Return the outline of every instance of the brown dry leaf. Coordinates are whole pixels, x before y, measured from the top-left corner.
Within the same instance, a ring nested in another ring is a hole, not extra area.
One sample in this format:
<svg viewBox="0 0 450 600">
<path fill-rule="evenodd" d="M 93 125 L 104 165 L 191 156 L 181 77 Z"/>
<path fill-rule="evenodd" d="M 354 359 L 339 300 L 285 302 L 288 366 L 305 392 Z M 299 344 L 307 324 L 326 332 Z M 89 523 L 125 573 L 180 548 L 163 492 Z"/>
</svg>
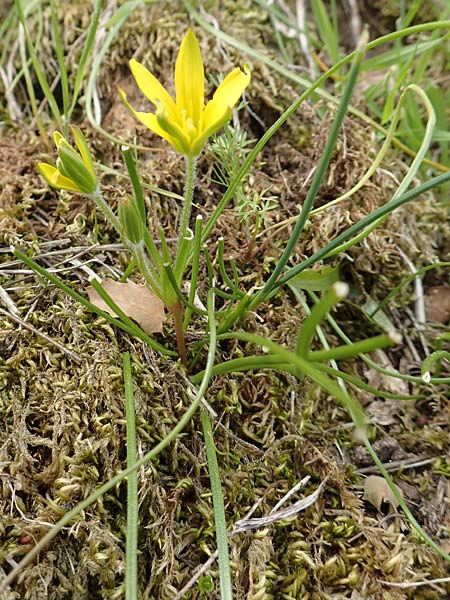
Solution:
<svg viewBox="0 0 450 600">
<path fill-rule="evenodd" d="M 374 369 L 370 368 L 365 372 L 366 381 L 371 386 L 378 389 L 401 395 L 405 395 L 409 394 L 409 383 L 394 376 L 400 373 L 393 365 L 388 356 L 383 350 L 377 350 L 373 353 L 374 361 L 381 367 L 393 372 L 393 376 L 385 375 Z"/>
<path fill-rule="evenodd" d="M 450 318 L 450 285 L 443 285 L 433 286 L 427 289 L 425 296 L 425 303 L 427 318 L 427 320 L 445 324 L 449 322 Z"/>
<path fill-rule="evenodd" d="M 101 282 L 102 287 L 123 312 L 129 317 L 137 322 L 145 332 L 149 334 L 162 331 L 162 325 L 165 319 L 164 303 L 157 297 L 144 285 L 138 285 L 132 282 L 121 283 L 108 279 Z M 90 285 L 86 290 L 88 294 L 90 302 L 114 317 L 118 317 L 98 294 L 96 290 Z"/>
<path fill-rule="evenodd" d="M 395 510 L 399 504 L 384 478 L 380 476 L 369 476 L 364 482 L 364 498 L 374 506 L 379 512 L 383 512 L 381 508 L 383 503 L 387 503 Z M 396 485 L 396 489 L 403 498 L 403 491 Z"/>
<path fill-rule="evenodd" d="M 397 421 L 397 416 L 402 413 L 401 406 L 401 401 L 386 399 L 388 400 L 376 400 L 372 402 L 367 406 L 366 413 L 369 418 L 371 423 L 386 426 L 391 425 Z"/>
</svg>

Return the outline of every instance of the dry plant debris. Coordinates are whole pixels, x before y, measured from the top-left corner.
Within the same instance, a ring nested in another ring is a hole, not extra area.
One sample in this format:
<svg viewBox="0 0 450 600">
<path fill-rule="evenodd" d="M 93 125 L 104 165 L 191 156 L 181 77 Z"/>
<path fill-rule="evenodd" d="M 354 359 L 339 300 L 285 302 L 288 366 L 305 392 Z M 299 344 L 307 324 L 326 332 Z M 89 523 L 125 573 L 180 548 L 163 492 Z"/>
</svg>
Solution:
<svg viewBox="0 0 450 600">
<path fill-rule="evenodd" d="M 129 317 L 136 321 L 146 333 L 151 333 L 162 332 L 165 318 L 164 306 L 161 300 L 151 293 L 145 285 L 138 285 L 132 282 L 120 283 L 113 280 L 105 280 L 101 282 L 102 288 L 119 308 Z M 86 288 L 89 299 L 94 305 L 114 316 L 117 316 L 113 311 L 92 286 Z"/>
</svg>

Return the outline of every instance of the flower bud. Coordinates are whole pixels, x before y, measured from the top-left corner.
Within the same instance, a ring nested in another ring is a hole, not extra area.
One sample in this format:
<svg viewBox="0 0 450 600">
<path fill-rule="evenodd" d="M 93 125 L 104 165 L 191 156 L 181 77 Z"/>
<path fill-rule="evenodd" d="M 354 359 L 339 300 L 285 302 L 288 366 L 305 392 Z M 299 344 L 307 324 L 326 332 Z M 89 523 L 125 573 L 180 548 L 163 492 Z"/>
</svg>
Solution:
<svg viewBox="0 0 450 600">
<path fill-rule="evenodd" d="M 58 156 L 55 167 L 47 163 L 38 163 L 37 168 L 49 185 L 58 189 L 62 189 L 92 195 L 97 191 L 98 185 L 98 181 L 95 173 L 94 166 L 85 138 L 79 129 L 71 127 L 78 150 L 74 149 L 67 141 L 62 134 L 56 131 L 53 135 L 58 154 Z"/>
<path fill-rule="evenodd" d="M 72 148 L 68 148 L 64 145 L 60 145 L 58 152 L 59 158 L 56 165 L 62 174 L 72 180 L 80 189 L 80 190 L 89 195 L 94 193 L 96 191 L 98 184 L 96 176 L 92 174 L 90 170 L 79 154 L 75 152 Z"/>
<path fill-rule="evenodd" d="M 133 244 L 138 244 L 143 240 L 145 223 L 142 222 L 142 218 L 133 198 L 127 195 L 127 198 L 119 203 L 118 212 L 119 210 L 119 217 L 125 237 Z"/>
</svg>

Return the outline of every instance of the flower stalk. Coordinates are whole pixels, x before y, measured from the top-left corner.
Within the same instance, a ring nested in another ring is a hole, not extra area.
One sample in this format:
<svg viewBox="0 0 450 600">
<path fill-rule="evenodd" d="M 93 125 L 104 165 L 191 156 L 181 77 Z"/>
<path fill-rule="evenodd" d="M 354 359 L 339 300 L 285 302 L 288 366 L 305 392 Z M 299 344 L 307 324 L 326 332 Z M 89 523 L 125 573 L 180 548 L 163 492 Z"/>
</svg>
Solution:
<svg viewBox="0 0 450 600">
<path fill-rule="evenodd" d="M 180 249 L 182 242 L 187 236 L 189 227 L 193 196 L 195 186 L 196 172 L 196 158 L 191 156 L 187 155 L 185 156 L 186 164 L 185 186 L 184 197 L 184 203 L 180 223 L 178 245 L 178 249 Z"/>
</svg>

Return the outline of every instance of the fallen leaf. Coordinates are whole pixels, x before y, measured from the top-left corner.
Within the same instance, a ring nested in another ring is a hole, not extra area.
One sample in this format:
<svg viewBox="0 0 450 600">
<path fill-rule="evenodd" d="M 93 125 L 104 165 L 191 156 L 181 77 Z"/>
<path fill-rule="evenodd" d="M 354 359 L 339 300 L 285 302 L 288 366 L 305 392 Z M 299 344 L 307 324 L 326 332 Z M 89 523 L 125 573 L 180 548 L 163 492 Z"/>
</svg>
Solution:
<svg viewBox="0 0 450 600">
<path fill-rule="evenodd" d="M 392 393 L 403 395 L 409 394 L 409 386 L 408 382 L 396 377 L 400 372 L 394 367 L 387 354 L 382 350 L 376 350 L 373 354 L 376 363 L 383 368 L 392 371 L 393 375 L 391 376 L 386 375 L 374 369 L 370 368 L 365 372 L 366 381 L 372 387 Z"/>
<path fill-rule="evenodd" d="M 429 321 L 433 321 L 444 324 L 448 323 L 450 319 L 450 285 L 443 285 L 433 286 L 427 289 L 424 300 L 426 309 L 427 319 Z"/>
<path fill-rule="evenodd" d="M 160 298 L 156 297 L 145 285 L 139 285 L 132 282 L 121 283 L 109 279 L 102 281 L 101 285 L 117 306 L 129 317 L 137 322 L 145 332 L 149 334 L 162 331 L 162 325 L 165 319 L 164 305 Z M 90 302 L 99 308 L 111 315 L 117 317 L 116 313 L 111 309 L 91 285 L 86 290 L 88 294 Z"/>
<path fill-rule="evenodd" d="M 397 422 L 397 418 L 401 411 L 398 406 L 401 405 L 401 401 L 395 400 L 375 400 L 369 404 L 366 409 L 366 413 L 371 423 L 383 426 L 387 426 Z"/>
<path fill-rule="evenodd" d="M 383 503 L 389 504 L 391 508 L 395 510 L 398 507 L 399 503 L 384 478 L 380 476 L 369 476 L 364 482 L 364 498 L 374 506 L 379 512 L 383 512 L 382 507 Z M 396 488 L 401 497 L 403 498 L 403 492 L 397 485 Z"/>
</svg>

